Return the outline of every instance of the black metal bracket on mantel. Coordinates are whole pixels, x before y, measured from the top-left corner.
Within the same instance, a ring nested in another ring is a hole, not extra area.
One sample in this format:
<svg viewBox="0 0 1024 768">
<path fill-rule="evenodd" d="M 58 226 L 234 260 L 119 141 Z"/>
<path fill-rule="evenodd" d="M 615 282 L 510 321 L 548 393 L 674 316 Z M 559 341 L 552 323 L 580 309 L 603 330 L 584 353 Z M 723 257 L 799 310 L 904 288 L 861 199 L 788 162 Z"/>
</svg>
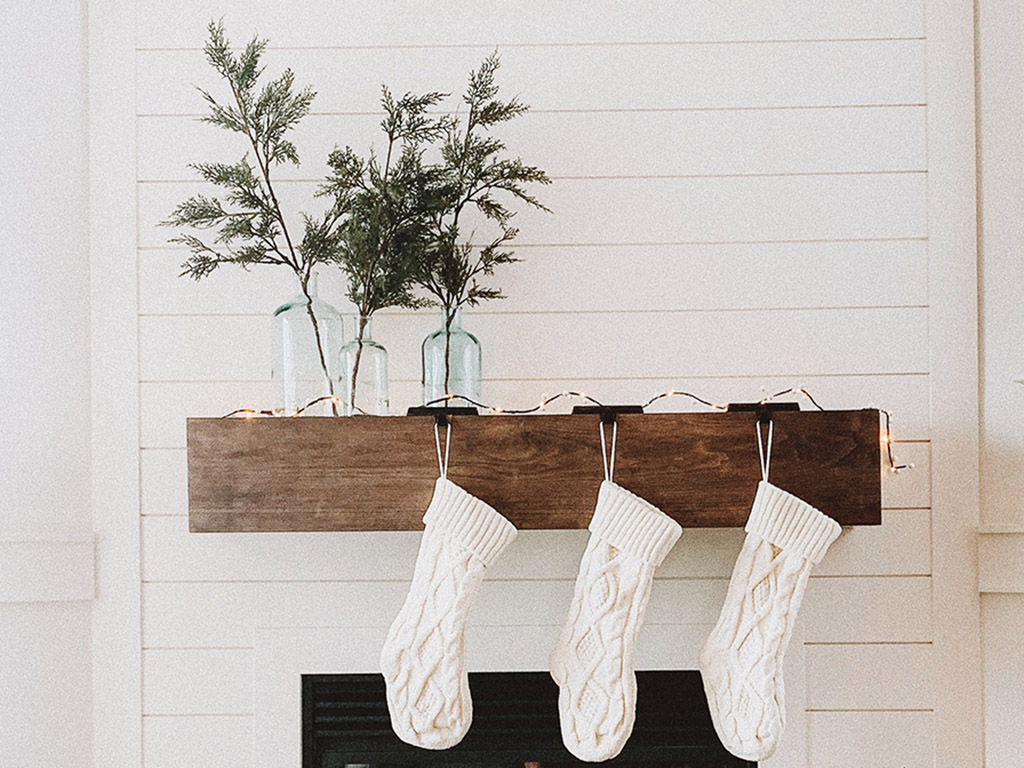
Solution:
<svg viewBox="0 0 1024 768">
<path fill-rule="evenodd" d="M 643 406 L 637 405 L 618 405 L 582 406 L 575 406 L 572 410 L 572 415 L 600 415 L 602 423 L 608 425 L 615 423 L 618 415 L 627 414 L 644 414 Z"/>
<path fill-rule="evenodd" d="M 751 412 L 756 414 L 756 419 L 759 423 L 765 424 L 772 421 L 772 414 L 776 412 L 789 411 L 800 411 L 799 403 L 793 402 L 748 402 L 746 403 L 729 403 L 726 407 L 726 412 Z"/>
<path fill-rule="evenodd" d="M 448 416 L 475 416 L 479 415 L 477 408 L 472 406 L 412 406 L 407 409 L 406 416 L 433 416 L 436 426 L 446 426 L 450 424 Z"/>
</svg>

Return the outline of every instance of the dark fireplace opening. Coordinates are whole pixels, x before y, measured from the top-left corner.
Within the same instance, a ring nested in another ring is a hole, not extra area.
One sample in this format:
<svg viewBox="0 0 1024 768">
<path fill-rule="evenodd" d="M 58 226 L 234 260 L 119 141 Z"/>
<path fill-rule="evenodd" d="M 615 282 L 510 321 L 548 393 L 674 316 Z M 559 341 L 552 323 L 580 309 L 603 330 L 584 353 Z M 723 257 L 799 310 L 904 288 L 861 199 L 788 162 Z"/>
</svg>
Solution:
<svg viewBox="0 0 1024 768">
<path fill-rule="evenodd" d="M 402 743 L 391 730 L 382 676 L 375 674 L 326 674 L 302 676 L 303 768 L 385 768 L 391 766 L 446 766 L 450 768 L 555 768 L 590 765 L 574 758 L 562 745 L 557 710 L 558 689 L 546 672 L 470 673 L 474 722 L 463 742 L 449 750 L 437 751 L 424 750 Z M 731 756 L 723 747 L 713 729 L 699 671 L 641 671 L 637 673 L 636 721 L 633 732 L 621 755 L 605 764 L 624 767 L 683 768 L 751 768 L 758 764 Z"/>
</svg>

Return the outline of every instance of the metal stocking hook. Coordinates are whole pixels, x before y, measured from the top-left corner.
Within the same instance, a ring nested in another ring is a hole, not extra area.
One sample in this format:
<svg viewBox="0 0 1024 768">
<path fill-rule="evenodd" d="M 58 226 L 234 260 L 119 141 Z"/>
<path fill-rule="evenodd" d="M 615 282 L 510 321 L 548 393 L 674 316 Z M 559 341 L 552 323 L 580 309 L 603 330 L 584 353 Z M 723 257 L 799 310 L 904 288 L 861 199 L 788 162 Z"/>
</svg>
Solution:
<svg viewBox="0 0 1024 768">
<path fill-rule="evenodd" d="M 450 441 L 452 426 L 444 414 L 435 414 L 434 428 L 435 444 L 437 454 L 439 469 L 439 474 L 441 478 L 447 479 L 448 463 L 450 455 Z M 441 443 L 439 433 L 439 429 L 442 422 L 446 428 L 445 445 L 443 455 L 442 454 Z"/>
<path fill-rule="evenodd" d="M 762 478 L 765 483 L 768 483 L 768 478 L 771 455 L 771 451 L 773 435 L 773 421 L 769 412 L 765 411 L 760 414 L 755 422 L 755 426 L 757 437 L 757 441 Z M 768 426 L 767 435 L 767 446 L 765 447 L 763 443 L 762 426 L 766 422 Z"/>
<path fill-rule="evenodd" d="M 614 473 L 616 443 L 617 441 L 617 418 L 613 412 L 603 412 L 599 425 L 605 480 L 611 483 Z M 609 422 L 612 426 L 612 434 L 610 444 L 610 453 L 606 446 L 605 427 Z"/>
</svg>

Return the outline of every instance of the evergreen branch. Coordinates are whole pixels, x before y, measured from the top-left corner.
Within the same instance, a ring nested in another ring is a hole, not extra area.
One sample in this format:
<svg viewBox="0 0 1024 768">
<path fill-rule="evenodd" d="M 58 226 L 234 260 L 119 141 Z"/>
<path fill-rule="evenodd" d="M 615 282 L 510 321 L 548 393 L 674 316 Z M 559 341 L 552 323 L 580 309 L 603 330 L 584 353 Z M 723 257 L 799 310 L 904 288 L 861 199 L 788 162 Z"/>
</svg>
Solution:
<svg viewBox="0 0 1024 768">
<path fill-rule="evenodd" d="M 199 90 L 210 112 L 200 120 L 245 136 L 255 165 L 250 164 L 248 153 L 235 163 L 201 162 L 190 165 L 200 178 L 224 191 L 223 200 L 197 195 L 178 205 L 163 225 L 215 230 L 211 245 L 193 234 L 183 233 L 170 240 L 188 247 L 191 255 L 182 266 L 183 274 L 200 280 L 222 264 L 233 263 L 246 269 L 256 264 L 287 266 L 295 273 L 305 298 L 327 389 L 334 394 L 318 322 L 312 307 L 309 285 L 314 264 L 332 262 L 337 250 L 335 230 L 342 210 L 336 207 L 317 221 L 303 213 L 304 235 L 297 245 L 293 241 L 272 180 L 271 168 L 286 162 L 299 165 L 298 150 L 288 135 L 309 112 L 315 93 L 309 85 L 296 92 L 294 73 L 289 69 L 259 87 L 264 68 L 260 63 L 268 42 L 256 36 L 236 55 L 232 50 L 221 21 L 210 21 L 204 52 L 208 62 L 228 85 L 232 103 L 222 104 L 207 90 Z"/>
<path fill-rule="evenodd" d="M 219 200 L 201 195 L 196 195 L 178 204 L 167 220 L 161 221 L 159 226 L 189 226 L 199 228 L 209 228 L 217 225 L 234 215 L 243 215 L 230 213 L 224 210 Z"/>
<path fill-rule="evenodd" d="M 497 265 L 518 261 L 506 247 L 519 233 L 507 224 L 515 214 L 508 201 L 517 202 L 545 211 L 549 211 L 527 187 L 535 183 L 549 184 L 550 180 L 542 169 L 524 164 L 521 158 L 505 158 L 507 148 L 503 140 L 489 132 L 492 127 L 524 114 L 529 109 L 518 97 L 507 101 L 499 99 L 495 75 L 500 66 L 498 54 L 494 51 L 470 75 L 462 100 L 469 108 L 464 124 L 454 117 L 445 127 L 440 163 L 433 171 L 430 248 L 417 279 L 419 285 L 443 306 L 448 317 L 460 306 L 503 297 L 501 290 L 481 285 L 477 278 L 492 276 Z M 500 233 L 492 242 L 478 249 L 460 241 L 462 216 L 468 205 L 500 227 Z"/>
<path fill-rule="evenodd" d="M 185 244 L 191 251 L 189 258 L 181 265 L 182 271 L 179 276 L 190 276 L 197 280 L 207 276 L 220 265 L 228 263 L 240 265 L 246 268 L 254 264 L 284 264 L 285 262 L 268 254 L 266 250 L 256 246 L 248 245 L 235 249 L 228 249 L 221 251 L 212 248 L 195 236 L 184 234 L 171 238 L 170 242 Z"/>
<path fill-rule="evenodd" d="M 385 85 L 381 92 L 382 119 L 379 125 L 387 140 L 380 157 L 372 148 L 365 157 L 360 157 L 349 147 L 334 150 L 328 157 L 329 173 L 318 189 L 318 195 L 333 197 L 333 212 L 339 216 L 337 248 L 333 256 L 347 277 L 349 298 L 364 317 L 388 306 L 421 307 L 427 302 L 411 293 L 411 285 L 424 251 L 433 207 L 429 204 L 431 171 L 423 165 L 423 144 L 443 136 L 450 122 L 448 116 L 432 117 L 426 112 L 446 95 L 434 91 L 421 95 L 406 94 L 396 99 Z"/>
<path fill-rule="evenodd" d="M 221 21 L 212 21 L 208 27 L 209 37 L 203 49 L 208 62 L 229 86 L 232 104 L 222 104 L 206 90 L 199 89 L 210 111 L 201 121 L 245 135 L 254 163 L 246 156 L 236 163 L 202 162 L 190 166 L 204 180 L 226 191 L 222 200 L 198 195 L 179 205 L 164 224 L 217 230 L 213 243 L 232 247 L 214 257 L 211 253 L 200 249 L 203 259 L 189 274 L 202 278 L 220 263 L 232 262 L 245 266 L 255 263 L 283 264 L 291 268 L 302 282 L 307 280 L 313 265 L 326 258 L 320 249 L 307 248 L 301 253 L 295 246 L 272 181 L 271 168 L 284 162 L 299 163 L 298 151 L 288 135 L 307 113 L 316 94 L 310 86 L 296 92 L 293 72 L 289 69 L 259 88 L 259 82 L 264 72 L 261 60 L 267 46 L 267 40 L 255 37 L 238 53 L 233 52 Z M 304 218 L 306 226 L 312 226 L 310 219 Z M 179 242 L 190 243 L 183 235 Z"/>
<path fill-rule="evenodd" d="M 283 162 L 290 162 L 299 166 L 299 158 L 294 144 L 284 138 L 285 134 L 307 115 L 316 94 L 309 85 L 298 93 L 293 93 L 294 75 L 290 69 L 286 69 L 279 78 L 268 83 L 262 91 L 253 108 L 253 118 L 254 138 L 262 145 L 264 159 L 270 164 L 277 165 Z"/>
<path fill-rule="evenodd" d="M 199 121 L 221 127 L 225 129 L 240 133 L 246 133 L 246 127 L 244 119 L 233 107 L 220 105 L 208 91 L 202 89 L 198 89 L 206 101 L 210 110 L 210 114 L 201 117 Z"/>
</svg>

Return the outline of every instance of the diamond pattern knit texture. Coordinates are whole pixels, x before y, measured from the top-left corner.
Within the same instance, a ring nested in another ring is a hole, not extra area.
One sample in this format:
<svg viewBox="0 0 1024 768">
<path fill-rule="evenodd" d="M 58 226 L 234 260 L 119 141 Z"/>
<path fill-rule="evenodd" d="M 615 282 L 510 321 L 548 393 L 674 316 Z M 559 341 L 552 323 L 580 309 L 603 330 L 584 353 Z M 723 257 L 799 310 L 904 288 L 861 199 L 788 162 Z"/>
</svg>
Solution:
<svg viewBox="0 0 1024 768">
<path fill-rule="evenodd" d="M 517 534 L 514 526 L 491 507 L 444 478 L 438 478 L 431 503 L 424 517 L 425 526 L 407 599 L 390 628 L 381 653 L 380 667 L 386 682 L 387 701 L 393 729 L 401 741 L 427 749 L 446 749 L 460 742 L 472 723 L 472 705 L 464 656 L 464 644 L 467 621 L 487 567 L 491 565 Z"/>
<path fill-rule="evenodd" d="M 681 535 L 681 527 L 657 508 L 614 483 L 606 481 L 601 485 L 597 505 L 589 527 L 591 535 L 583 555 L 568 616 L 549 660 L 551 675 L 559 687 L 559 714 L 563 741 L 567 749 L 581 760 L 593 762 L 608 760 L 619 754 L 631 734 L 635 717 L 636 684 L 634 669 L 634 655 L 637 636 L 650 595 L 654 572 Z"/>
<path fill-rule="evenodd" d="M 745 530 L 747 534 L 733 571 L 721 614 L 701 653 L 700 668 L 714 726 L 724 746 L 733 754 L 746 760 L 763 760 L 773 754 L 785 727 L 783 660 L 812 567 L 820 561 L 841 530 L 839 524 L 807 503 L 767 482 L 760 482 Z"/>
</svg>

